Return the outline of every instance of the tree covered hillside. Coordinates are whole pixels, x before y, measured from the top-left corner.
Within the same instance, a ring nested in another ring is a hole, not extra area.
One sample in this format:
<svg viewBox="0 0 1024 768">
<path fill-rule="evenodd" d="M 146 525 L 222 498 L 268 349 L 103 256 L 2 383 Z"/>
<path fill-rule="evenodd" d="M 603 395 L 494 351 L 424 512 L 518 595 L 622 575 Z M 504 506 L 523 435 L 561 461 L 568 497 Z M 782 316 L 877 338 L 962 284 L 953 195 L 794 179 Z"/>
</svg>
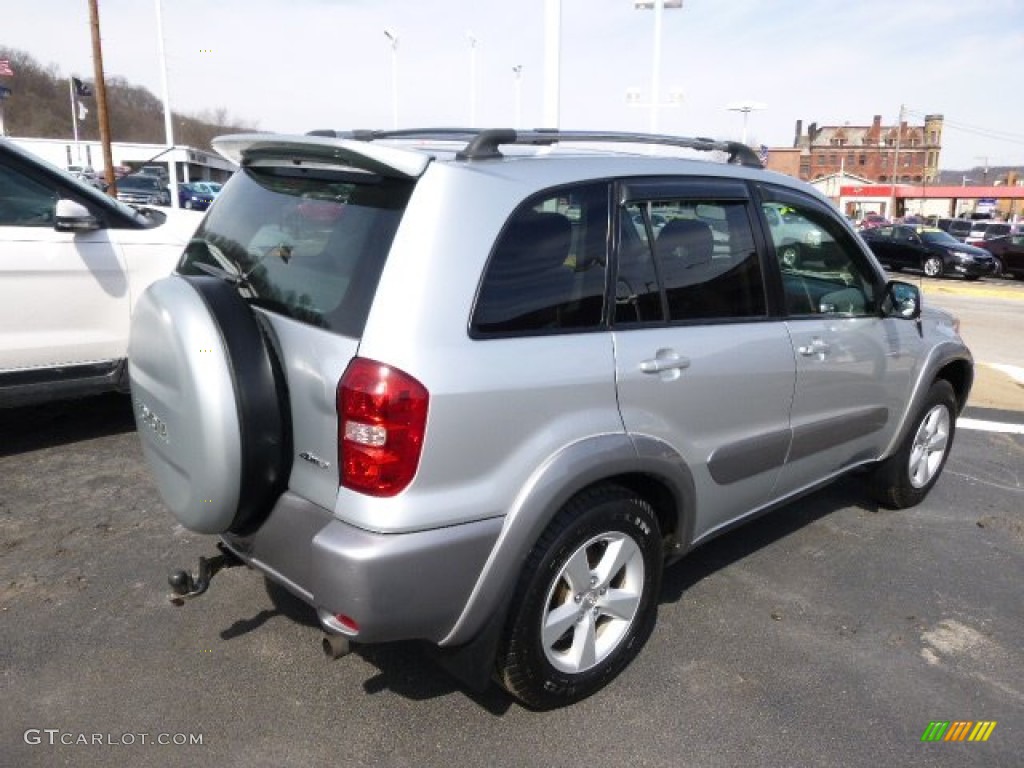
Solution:
<svg viewBox="0 0 1024 768">
<path fill-rule="evenodd" d="M 72 74 L 94 91 L 92 72 L 62 73 L 55 64 L 43 66 L 27 53 L 0 45 L 0 60 L 8 59 L 14 77 L 0 77 L 0 86 L 10 89 L 11 93 L 3 102 L 6 135 L 14 137 L 71 139 L 73 133 L 69 80 Z M 106 76 L 109 122 L 112 142 L 164 143 L 165 137 L 162 101 L 148 90 L 131 84 L 123 78 Z M 218 135 L 240 131 L 253 130 L 254 126 L 230 118 L 226 109 L 220 106 L 193 116 L 172 112 L 175 143 L 209 150 L 211 139 Z M 89 112 L 78 123 L 79 138 L 83 140 L 99 140 L 98 111 L 94 96 L 80 99 Z"/>
</svg>

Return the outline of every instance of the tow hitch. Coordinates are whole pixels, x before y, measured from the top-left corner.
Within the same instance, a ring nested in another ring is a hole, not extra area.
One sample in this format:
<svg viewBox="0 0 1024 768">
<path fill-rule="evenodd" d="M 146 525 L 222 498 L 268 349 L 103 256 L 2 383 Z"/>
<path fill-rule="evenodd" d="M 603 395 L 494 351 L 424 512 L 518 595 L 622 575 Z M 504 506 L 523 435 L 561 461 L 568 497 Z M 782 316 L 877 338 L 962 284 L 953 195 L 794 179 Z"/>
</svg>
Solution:
<svg viewBox="0 0 1024 768">
<path fill-rule="evenodd" d="M 214 575 L 223 569 L 243 565 L 243 561 L 224 547 L 223 543 L 218 542 L 217 546 L 220 554 L 211 558 L 199 557 L 198 571 L 195 577 L 187 570 L 176 570 L 169 572 L 168 581 L 173 593 L 168 596 L 171 603 L 177 606 L 183 605 L 186 599 L 199 596 L 207 590 Z"/>
</svg>

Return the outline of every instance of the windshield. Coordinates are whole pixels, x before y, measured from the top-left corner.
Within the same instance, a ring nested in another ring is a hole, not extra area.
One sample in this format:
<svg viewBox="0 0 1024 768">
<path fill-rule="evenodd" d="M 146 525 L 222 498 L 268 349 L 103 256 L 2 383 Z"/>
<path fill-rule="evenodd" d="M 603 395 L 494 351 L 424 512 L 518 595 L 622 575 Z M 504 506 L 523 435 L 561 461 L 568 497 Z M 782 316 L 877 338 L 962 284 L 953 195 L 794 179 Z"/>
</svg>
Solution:
<svg viewBox="0 0 1024 768">
<path fill-rule="evenodd" d="M 184 275 L 214 274 L 239 285 L 239 292 L 254 304 L 295 319 L 355 337 L 361 335 L 380 274 L 414 182 L 319 168 L 315 169 L 276 167 L 243 168 L 225 187 L 188 246 L 178 270 Z"/>
<path fill-rule="evenodd" d="M 120 179 L 116 182 L 118 188 L 122 190 L 127 189 L 139 189 L 149 191 L 154 190 L 159 192 L 162 188 L 160 180 L 155 177 L 135 175 L 137 176 L 127 176 Z"/>
</svg>

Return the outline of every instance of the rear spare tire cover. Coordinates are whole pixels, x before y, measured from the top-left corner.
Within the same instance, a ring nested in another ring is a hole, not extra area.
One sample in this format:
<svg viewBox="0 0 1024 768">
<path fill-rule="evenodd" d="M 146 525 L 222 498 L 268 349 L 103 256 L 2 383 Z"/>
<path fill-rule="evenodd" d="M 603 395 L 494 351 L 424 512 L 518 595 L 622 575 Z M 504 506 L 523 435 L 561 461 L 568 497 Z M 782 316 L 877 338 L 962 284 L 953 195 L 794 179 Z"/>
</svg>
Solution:
<svg viewBox="0 0 1024 768">
<path fill-rule="evenodd" d="M 248 533 L 257 529 L 284 488 L 290 466 L 289 433 L 283 380 L 273 351 L 255 316 L 233 286 L 215 277 L 174 276 L 155 282 L 141 295 L 133 311 L 129 349 L 129 371 L 134 413 L 145 456 L 154 475 L 161 498 L 185 528 L 202 533 Z"/>
</svg>

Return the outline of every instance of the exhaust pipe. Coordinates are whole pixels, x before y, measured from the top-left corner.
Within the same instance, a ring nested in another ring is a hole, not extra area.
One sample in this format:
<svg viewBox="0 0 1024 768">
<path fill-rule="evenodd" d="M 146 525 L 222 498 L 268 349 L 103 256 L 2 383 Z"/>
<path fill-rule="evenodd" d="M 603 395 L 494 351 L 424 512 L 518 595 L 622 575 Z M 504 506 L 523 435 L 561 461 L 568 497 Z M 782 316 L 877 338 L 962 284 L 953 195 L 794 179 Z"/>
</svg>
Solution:
<svg viewBox="0 0 1024 768">
<path fill-rule="evenodd" d="M 339 634 L 325 634 L 322 641 L 322 647 L 325 654 L 330 659 L 335 660 L 347 655 L 351 652 L 351 644 L 348 638 Z"/>
</svg>

